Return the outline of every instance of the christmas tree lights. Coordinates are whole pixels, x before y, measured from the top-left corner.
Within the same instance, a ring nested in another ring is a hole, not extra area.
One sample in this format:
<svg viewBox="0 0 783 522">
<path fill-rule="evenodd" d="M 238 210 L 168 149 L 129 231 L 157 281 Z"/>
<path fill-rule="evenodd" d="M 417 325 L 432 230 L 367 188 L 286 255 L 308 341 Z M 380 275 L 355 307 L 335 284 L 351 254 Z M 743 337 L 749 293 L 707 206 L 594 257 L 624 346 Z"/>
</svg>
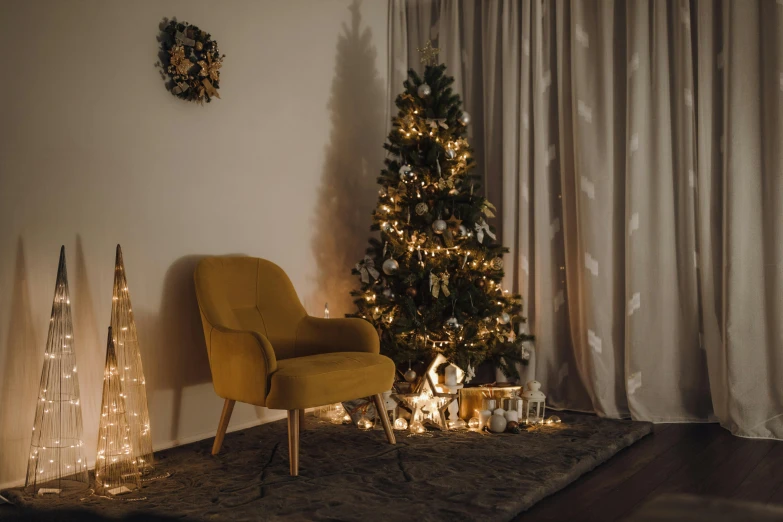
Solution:
<svg viewBox="0 0 783 522">
<path fill-rule="evenodd" d="M 115 496 L 134 492 L 141 488 L 140 474 L 131 441 L 131 431 L 126 414 L 126 395 L 123 390 L 121 379 L 112 331 L 112 327 L 109 327 L 103 384 L 103 391 L 99 424 L 97 453 L 95 469 L 96 492 Z"/>
<path fill-rule="evenodd" d="M 426 63 L 423 78 L 412 69 L 396 102 L 399 110 L 384 147 L 389 153 L 378 181 L 381 186 L 371 229 L 380 231 L 380 239 L 372 238 L 364 258 L 352 272 L 360 277 L 360 288 L 352 292 L 358 311 L 351 316 L 365 318 L 379 330 L 382 352 L 400 365 L 412 361 L 427 364 L 439 354 L 472 376 L 471 369 L 484 361 L 491 361 L 509 377 L 519 377 L 516 363 L 527 364 L 523 343 L 533 338 L 524 333 L 521 297 L 503 289 L 503 255 L 509 250 L 497 242 L 494 230 L 486 221 L 494 217 L 494 206 L 479 193 L 479 177 L 470 173 L 476 164 L 466 136 L 470 118 L 462 109 L 460 97 L 452 92 L 453 78 L 445 75 L 445 65 L 434 65 L 436 50 L 428 44 L 422 51 L 422 63 Z"/>
<path fill-rule="evenodd" d="M 111 314 L 111 325 L 114 336 L 118 370 L 123 391 L 128 425 L 130 430 L 130 438 L 138 469 L 145 475 L 153 470 L 153 455 L 145 380 L 135 322 L 132 309 L 121 248 L 118 243 L 116 250 L 115 270 Z"/>
<path fill-rule="evenodd" d="M 26 487 L 31 488 L 35 494 L 59 494 L 65 490 L 88 487 L 87 467 L 83 452 L 82 427 L 82 418 L 78 378 L 64 247 L 61 247 L 60 257 L 37 404 L 26 478 Z"/>
</svg>

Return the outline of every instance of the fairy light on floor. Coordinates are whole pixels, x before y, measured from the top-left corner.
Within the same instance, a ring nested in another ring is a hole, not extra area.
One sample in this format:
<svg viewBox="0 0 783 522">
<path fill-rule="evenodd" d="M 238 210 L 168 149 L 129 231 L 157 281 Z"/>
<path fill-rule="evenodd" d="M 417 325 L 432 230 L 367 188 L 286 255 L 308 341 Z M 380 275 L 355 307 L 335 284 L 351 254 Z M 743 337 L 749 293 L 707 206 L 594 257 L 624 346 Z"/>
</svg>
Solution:
<svg viewBox="0 0 783 522">
<path fill-rule="evenodd" d="M 119 368 L 112 328 L 108 328 L 107 350 L 103 383 L 103 391 L 99 424 L 97 452 L 95 470 L 96 492 L 113 496 L 131 493 L 141 488 L 141 478 L 131 439 L 131 431 L 126 414 L 126 398 L 121 380 L 122 373 Z"/>
<path fill-rule="evenodd" d="M 38 396 L 35 418 L 32 433 L 25 486 L 38 495 L 57 494 L 73 489 L 79 489 L 88 487 L 88 476 L 86 462 L 83 456 L 83 438 L 82 419 L 69 293 L 64 247 L 61 246 L 59 264 Z"/>
<path fill-rule="evenodd" d="M 121 247 L 117 244 L 116 253 L 111 318 L 111 324 L 114 337 L 118 371 L 123 392 L 128 424 L 130 431 L 130 440 L 139 470 L 145 476 L 152 471 L 154 462 L 145 380 L 135 321 L 133 314 Z"/>
</svg>

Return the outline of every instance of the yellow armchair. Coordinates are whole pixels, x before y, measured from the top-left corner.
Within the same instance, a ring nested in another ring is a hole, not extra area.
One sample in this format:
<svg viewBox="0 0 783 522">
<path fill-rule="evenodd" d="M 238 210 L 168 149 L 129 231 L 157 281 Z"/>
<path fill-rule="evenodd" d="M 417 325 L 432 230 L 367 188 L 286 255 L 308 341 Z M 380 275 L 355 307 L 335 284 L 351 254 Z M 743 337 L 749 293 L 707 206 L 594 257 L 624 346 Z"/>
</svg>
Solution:
<svg viewBox="0 0 783 522">
<path fill-rule="evenodd" d="M 385 412 L 380 393 L 392 388 L 395 366 L 390 359 L 379 354 L 379 338 L 373 326 L 361 319 L 322 319 L 308 316 L 297 296 L 292 284 L 281 268 L 266 260 L 248 257 L 209 257 L 200 261 L 194 273 L 196 290 L 215 391 L 225 402 L 212 451 L 213 455 L 219 452 L 236 401 L 288 411 L 288 433 L 291 476 L 298 476 L 299 432 L 304 429 L 304 409 L 364 397 L 372 396 L 379 412 Z M 395 440 L 387 415 L 380 414 L 389 443 L 394 444 Z"/>
</svg>

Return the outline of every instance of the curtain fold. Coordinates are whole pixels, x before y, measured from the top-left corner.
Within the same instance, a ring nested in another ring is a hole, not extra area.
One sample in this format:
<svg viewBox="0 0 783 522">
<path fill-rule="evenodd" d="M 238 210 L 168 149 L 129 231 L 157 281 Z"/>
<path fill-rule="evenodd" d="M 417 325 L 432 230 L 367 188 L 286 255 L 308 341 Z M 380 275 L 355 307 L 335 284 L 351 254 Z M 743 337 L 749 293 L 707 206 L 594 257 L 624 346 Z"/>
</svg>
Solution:
<svg viewBox="0 0 783 522">
<path fill-rule="evenodd" d="M 551 405 L 616 417 L 667 422 L 716 421 L 740 436 L 783 438 L 783 301 L 783 4 L 774 0 L 681 0 L 659 1 L 513 0 L 409 2 L 390 0 L 390 92 L 398 91 L 410 66 L 420 71 L 417 49 L 432 38 L 471 115 L 471 138 L 486 194 L 499 208 L 494 225 L 511 251 L 506 260 L 506 283 L 524 295 L 531 331 L 537 336 L 532 364 L 521 373 L 544 382 Z"/>
</svg>

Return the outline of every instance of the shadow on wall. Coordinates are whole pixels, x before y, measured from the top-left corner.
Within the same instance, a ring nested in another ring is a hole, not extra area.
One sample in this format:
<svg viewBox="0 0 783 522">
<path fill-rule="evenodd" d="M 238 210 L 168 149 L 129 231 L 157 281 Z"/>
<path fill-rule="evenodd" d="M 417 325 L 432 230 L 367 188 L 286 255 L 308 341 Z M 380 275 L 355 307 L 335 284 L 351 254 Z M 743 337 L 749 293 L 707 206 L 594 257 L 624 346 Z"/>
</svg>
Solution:
<svg viewBox="0 0 783 522">
<path fill-rule="evenodd" d="M 89 282 L 87 265 L 81 236 L 77 234 L 74 277 L 69 280 L 71 294 L 74 300 L 72 311 L 77 360 L 83 362 L 78 365 L 85 371 L 79 371 L 79 380 L 85 445 L 89 449 L 85 453 L 88 460 L 92 460 L 91 450 L 97 442 L 97 424 L 102 398 L 103 371 L 106 354 L 106 334 L 109 324 L 99 326 L 97 322 L 95 308 L 92 298 L 92 290 Z M 111 305 L 111 296 L 107 295 L 105 300 L 101 300 L 98 306 L 104 306 L 108 309 Z"/>
<path fill-rule="evenodd" d="M 371 215 L 377 200 L 377 177 L 382 166 L 383 151 L 382 146 L 385 136 L 385 86 L 376 69 L 376 50 L 372 43 L 372 34 L 369 28 L 361 28 L 360 2 L 355 1 L 350 5 L 351 17 L 350 27 L 344 24 L 338 40 L 335 73 L 329 105 L 332 123 L 331 140 L 327 148 L 313 227 L 315 233 L 312 243 L 317 272 L 315 289 L 309 302 L 314 302 L 318 308 L 325 302 L 329 303 L 333 318 L 355 309 L 349 292 L 358 286 L 358 280 L 351 273 L 351 269 L 364 254 L 370 232 Z"/>
<path fill-rule="evenodd" d="M 205 256 L 193 255 L 180 258 L 168 270 L 164 279 L 161 307 L 157 313 L 138 310 L 135 314 L 143 362 L 155 361 L 144 366 L 151 420 L 156 440 L 177 440 L 182 409 L 183 391 L 186 387 L 211 383 L 211 375 L 196 297 L 193 275 L 197 263 Z M 170 420 L 170 424 L 156 422 L 153 410 L 154 396 L 165 396 L 171 394 L 171 410 L 165 412 L 165 418 Z M 132 293 L 133 275 L 131 270 L 128 275 L 129 285 Z"/>
<path fill-rule="evenodd" d="M 2 363 L 2 389 L 0 389 L 0 425 L 5 436 L 0 453 L 0 483 L 7 482 L 12 478 L 24 476 L 26 472 L 28 450 L 31 442 L 31 429 L 35 412 L 35 402 L 32 398 L 37 396 L 43 361 L 44 346 L 38 342 L 32 317 L 27 268 L 22 237 L 17 242 L 16 264 L 13 278 L 10 305 L 10 319 L 7 333 L 5 358 Z M 52 297 L 54 294 L 54 280 L 52 280 Z"/>
</svg>

